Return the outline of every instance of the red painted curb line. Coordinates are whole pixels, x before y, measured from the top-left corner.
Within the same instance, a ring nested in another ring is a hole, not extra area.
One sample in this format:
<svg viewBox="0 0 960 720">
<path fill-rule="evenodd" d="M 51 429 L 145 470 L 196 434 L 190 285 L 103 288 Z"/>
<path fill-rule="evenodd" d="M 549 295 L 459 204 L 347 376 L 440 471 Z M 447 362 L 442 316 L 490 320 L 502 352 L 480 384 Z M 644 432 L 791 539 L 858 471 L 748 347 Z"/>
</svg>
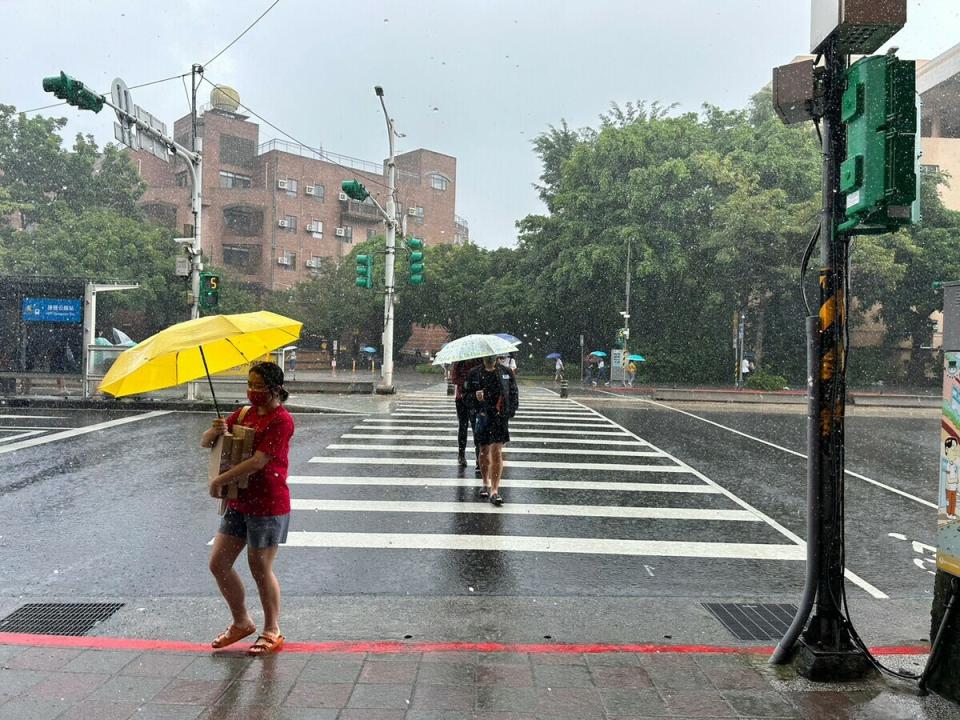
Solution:
<svg viewBox="0 0 960 720">
<path fill-rule="evenodd" d="M 743 654 L 771 655 L 774 647 L 764 646 L 669 645 L 655 644 L 619 644 L 480 643 L 458 642 L 417 643 L 393 641 L 331 641 L 307 643 L 285 643 L 283 651 L 289 653 L 361 653 L 384 654 L 458 652 L 482 652 L 487 653 L 510 652 L 533 654 L 594 654 L 628 652 L 646 654 Z M 100 650 L 127 650 L 208 653 L 215 652 L 208 644 L 180 641 L 106 637 L 61 636 L 0 632 L 0 645 L 14 645 L 49 648 L 70 648 Z M 917 655 L 929 653 L 929 645 L 917 646 L 882 646 L 870 649 L 874 655 Z M 247 644 L 241 643 L 224 652 L 230 653 L 245 650 Z"/>
</svg>

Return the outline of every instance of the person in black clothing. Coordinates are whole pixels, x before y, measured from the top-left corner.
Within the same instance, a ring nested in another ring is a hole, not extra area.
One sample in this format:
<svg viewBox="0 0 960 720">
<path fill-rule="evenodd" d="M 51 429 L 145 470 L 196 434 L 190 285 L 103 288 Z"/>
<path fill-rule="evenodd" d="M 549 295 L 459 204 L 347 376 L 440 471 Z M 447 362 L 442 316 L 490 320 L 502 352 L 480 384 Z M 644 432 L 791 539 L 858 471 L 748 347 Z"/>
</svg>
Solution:
<svg viewBox="0 0 960 720">
<path fill-rule="evenodd" d="M 469 401 L 464 390 L 464 386 L 472 369 L 482 364 L 479 358 L 453 362 L 450 373 L 450 380 L 456 387 L 455 402 L 458 419 L 458 464 L 461 468 L 468 466 L 465 454 L 467 439 L 467 428 L 470 427 L 474 437 L 475 455 L 475 469 L 478 476 L 481 472 L 480 461 L 481 453 L 477 440 L 475 424 L 476 418 L 474 404 Z"/>
<path fill-rule="evenodd" d="M 503 445 L 509 441 L 508 421 L 515 413 L 519 403 L 518 388 L 514 374 L 508 369 L 498 365 L 496 355 L 483 358 L 483 365 L 472 369 L 465 384 L 465 391 L 476 412 L 475 436 L 480 448 L 480 460 L 483 483 L 478 496 L 484 499 L 488 497 L 494 505 L 503 505 L 503 497 L 498 493 L 503 469 Z"/>
</svg>

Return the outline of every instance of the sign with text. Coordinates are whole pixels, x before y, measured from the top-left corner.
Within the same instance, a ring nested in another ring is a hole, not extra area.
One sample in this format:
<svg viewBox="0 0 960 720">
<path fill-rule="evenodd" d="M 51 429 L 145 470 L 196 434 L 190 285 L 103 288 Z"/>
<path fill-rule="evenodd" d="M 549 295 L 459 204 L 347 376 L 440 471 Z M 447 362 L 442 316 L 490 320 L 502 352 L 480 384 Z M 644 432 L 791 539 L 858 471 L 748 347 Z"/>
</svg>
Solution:
<svg viewBox="0 0 960 720">
<path fill-rule="evenodd" d="M 82 301 L 78 299 L 67 299 L 23 297 L 22 302 L 22 318 L 28 322 L 42 322 L 72 324 L 82 324 Z"/>
<path fill-rule="evenodd" d="M 943 401 L 940 434 L 940 467 L 937 558 L 937 568 L 960 577 L 960 522 L 957 511 L 957 496 L 960 479 L 960 353 L 944 352 Z"/>
</svg>

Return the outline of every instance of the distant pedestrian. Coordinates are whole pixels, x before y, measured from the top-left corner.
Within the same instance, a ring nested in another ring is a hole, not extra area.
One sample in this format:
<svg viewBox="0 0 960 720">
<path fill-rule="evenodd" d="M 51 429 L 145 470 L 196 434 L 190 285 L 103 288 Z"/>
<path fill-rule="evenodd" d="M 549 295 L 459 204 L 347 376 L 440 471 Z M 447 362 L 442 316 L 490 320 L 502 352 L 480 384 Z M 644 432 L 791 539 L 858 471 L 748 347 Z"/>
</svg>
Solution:
<svg viewBox="0 0 960 720">
<path fill-rule="evenodd" d="M 517 372 L 516 351 L 507 355 L 500 356 L 498 359 L 500 364 L 504 367 L 512 371 L 515 376 Z"/>
<path fill-rule="evenodd" d="M 562 382 L 564 378 L 564 365 L 562 360 L 559 356 L 555 362 L 555 382 Z"/>
<path fill-rule="evenodd" d="M 592 385 L 593 383 L 594 369 L 592 361 L 589 359 L 583 359 L 584 375 L 584 385 Z"/>
<path fill-rule="evenodd" d="M 465 395 L 464 386 L 472 370 L 483 364 L 479 358 L 462 361 L 454 362 L 450 369 L 449 380 L 455 387 L 455 403 L 458 421 L 458 465 L 465 468 L 468 464 L 465 455 L 468 424 L 473 435 L 475 452 L 475 470 L 478 475 L 481 471 L 480 460 L 481 454 L 476 432 L 476 415 L 474 406 Z"/>
<path fill-rule="evenodd" d="M 519 396 L 515 375 L 508 369 L 498 365 L 496 355 L 484 357 L 483 365 L 472 369 L 465 384 L 465 390 L 476 410 L 476 436 L 480 449 L 482 484 L 478 494 L 481 499 L 489 498 L 494 505 L 502 505 L 504 501 L 499 491 L 503 468 L 503 447 L 509 440 L 508 422 L 514 415 L 519 405 Z"/>
<path fill-rule="evenodd" d="M 201 447 L 213 447 L 218 437 L 238 425 L 254 428 L 254 455 L 223 472 L 209 482 L 209 494 L 218 499 L 228 484 L 250 474 L 250 486 L 242 491 L 238 499 L 230 500 L 213 543 L 209 566 L 234 618 L 230 626 L 211 643 L 214 649 L 226 647 L 256 632 L 256 626 L 246 607 L 243 580 L 234 568 L 235 561 L 246 546 L 249 567 L 257 586 L 264 614 L 263 630 L 247 654 L 264 655 L 278 651 L 285 644 L 279 625 L 281 596 L 280 585 L 272 569 L 280 544 L 286 543 L 291 505 L 287 483 L 289 444 L 294 432 L 294 420 L 282 404 L 289 395 L 283 387 L 283 370 L 273 362 L 261 362 L 253 365 L 248 375 L 247 397 L 250 405 L 236 410 L 227 419 L 217 418 L 202 436 Z"/>
<path fill-rule="evenodd" d="M 741 361 L 741 381 L 744 386 L 747 381 L 749 375 L 751 371 L 751 364 L 749 360 L 745 356 Z"/>
<path fill-rule="evenodd" d="M 629 362 L 626 368 L 626 374 L 625 385 L 631 387 L 632 387 L 637 371 L 637 364 L 633 361 L 629 361 Z"/>
<path fill-rule="evenodd" d="M 600 358 L 597 364 L 597 374 L 594 386 L 601 382 L 605 385 L 609 387 L 609 382 L 606 375 L 606 368 L 604 360 Z"/>
<path fill-rule="evenodd" d="M 288 363 L 290 372 L 292 377 L 295 377 L 296 366 L 297 360 L 297 355 L 296 350 L 291 350 L 288 357 Z"/>
</svg>

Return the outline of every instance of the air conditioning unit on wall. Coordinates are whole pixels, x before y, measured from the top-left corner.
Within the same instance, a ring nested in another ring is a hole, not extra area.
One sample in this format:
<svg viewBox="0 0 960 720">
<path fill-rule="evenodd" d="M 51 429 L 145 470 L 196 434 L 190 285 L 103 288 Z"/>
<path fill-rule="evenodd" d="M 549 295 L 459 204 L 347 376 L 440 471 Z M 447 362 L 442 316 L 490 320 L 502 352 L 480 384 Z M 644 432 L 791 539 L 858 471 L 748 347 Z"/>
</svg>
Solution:
<svg viewBox="0 0 960 720">
<path fill-rule="evenodd" d="M 291 262 L 290 258 L 283 256 L 277 258 L 277 265 L 290 266 Z"/>
<path fill-rule="evenodd" d="M 349 199 L 348 195 L 344 192 L 340 192 L 337 198 L 341 201 L 348 201 Z"/>
<path fill-rule="evenodd" d="M 418 216 L 418 208 L 416 207 L 409 207 L 408 210 L 408 215 L 413 216 Z"/>
<path fill-rule="evenodd" d="M 315 194 L 315 186 L 308 185 L 306 186 L 305 187 L 305 194 L 309 196 L 314 196 Z"/>
<path fill-rule="evenodd" d="M 323 233 L 323 222 L 313 222 L 306 225 L 306 230 L 311 233 Z"/>
<path fill-rule="evenodd" d="M 337 237 L 345 237 L 346 235 L 346 229 L 343 227 L 337 227 L 335 233 Z"/>
<path fill-rule="evenodd" d="M 278 223 L 278 227 L 283 228 L 288 228 L 289 224 L 287 220 L 285 219 L 279 219 L 277 225 Z"/>
<path fill-rule="evenodd" d="M 281 190 L 286 190 L 288 187 L 288 183 L 286 179 L 278 179 L 277 182 L 277 188 Z"/>
</svg>

